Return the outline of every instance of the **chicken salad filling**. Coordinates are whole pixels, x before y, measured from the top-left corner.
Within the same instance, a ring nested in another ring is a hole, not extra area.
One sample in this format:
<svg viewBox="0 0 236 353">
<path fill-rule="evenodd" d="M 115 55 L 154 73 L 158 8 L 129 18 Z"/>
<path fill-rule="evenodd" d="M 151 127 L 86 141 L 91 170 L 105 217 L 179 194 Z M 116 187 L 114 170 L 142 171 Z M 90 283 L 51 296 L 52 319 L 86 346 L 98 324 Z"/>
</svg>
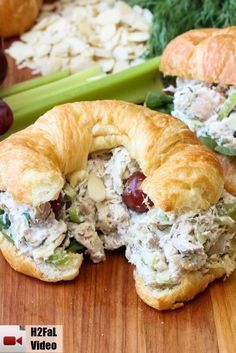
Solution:
<svg viewBox="0 0 236 353">
<path fill-rule="evenodd" d="M 127 238 L 126 257 L 135 265 L 138 275 L 145 279 L 145 283 L 152 286 L 168 287 L 180 283 L 183 275 L 192 272 L 200 272 L 203 274 L 207 273 L 211 267 L 223 267 L 228 276 L 235 268 L 236 261 L 235 241 L 236 227 L 234 219 L 236 212 L 236 198 L 226 193 L 225 193 L 219 202 L 206 211 L 198 212 L 189 212 L 177 217 L 173 212 L 165 213 L 160 209 L 154 208 L 141 215 L 134 215 L 128 233 Z"/>
<path fill-rule="evenodd" d="M 47 203 L 36 208 L 15 202 L 8 192 L 0 192 L 0 229 L 7 239 L 14 243 L 19 252 L 33 258 L 38 265 L 44 263 L 55 266 L 65 265 L 69 259 L 69 253 L 82 252 L 89 255 L 93 262 L 99 262 L 105 260 L 105 249 L 111 250 L 125 246 L 127 259 L 134 264 L 139 275 L 150 285 L 163 287 L 178 284 L 183 273 L 198 271 L 205 273 L 212 267 L 222 265 L 228 275 L 235 267 L 235 254 L 233 254 L 233 245 L 236 231 L 234 218 L 236 214 L 236 198 L 226 193 L 222 197 L 220 201 L 206 211 L 196 212 L 189 212 L 181 216 L 177 216 L 173 213 L 164 213 L 161 209 L 154 206 L 138 187 L 145 176 L 141 173 L 138 165 L 129 155 L 128 151 L 124 148 L 116 148 L 112 152 L 95 154 L 91 155 L 88 161 L 87 169 L 80 174 L 77 187 L 73 187 L 67 183 L 64 187 L 58 200 Z"/>
<path fill-rule="evenodd" d="M 236 87 L 222 84 L 211 84 L 201 81 L 183 78 L 176 78 L 176 87 L 172 86 L 165 89 L 165 91 L 174 93 L 174 108 L 172 112 L 172 115 L 177 117 L 187 124 L 191 130 L 195 132 L 202 142 L 212 149 L 220 153 L 231 156 L 236 156 Z"/>
</svg>

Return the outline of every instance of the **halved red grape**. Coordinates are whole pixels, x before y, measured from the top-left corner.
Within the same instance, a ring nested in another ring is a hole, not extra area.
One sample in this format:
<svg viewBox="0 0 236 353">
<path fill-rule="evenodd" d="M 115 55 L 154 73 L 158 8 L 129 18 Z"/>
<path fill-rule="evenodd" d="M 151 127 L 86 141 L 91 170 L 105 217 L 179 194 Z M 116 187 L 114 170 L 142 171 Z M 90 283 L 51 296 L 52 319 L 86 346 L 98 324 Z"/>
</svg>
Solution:
<svg viewBox="0 0 236 353">
<path fill-rule="evenodd" d="M 13 122 L 13 114 L 10 108 L 4 101 L 0 100 L 0 134 L 3 134 L 8 131 L 11 126 Z"/>
<path fill-rule="evenodd" d="M 147 212 L 149 208 L 147 207 L 153 205 L 153 203 L 141 189 L 140 186 L 142 182 L 146 177 L 145 176 L 142 172 L 135 172 L 128 180 L 125 186 L 125 188 L 122 197 L 123 201 L 126 205 L 126 206 L 132 210 L 140 213 L 145 212 Z"/>
<path fill-rule="evenodd" d="M 7 74 L 8 65 L 6 57 L 3 51 L 0 51 L 0 85 L 3 82 Z"/>
<path fill-rule="evenodd" d="M 63 205 L 63 199 L 62 194 L 60 194 L 57 200 L 50 201 L 50 204 L 52 209 L 54 213 L 56 218 L 59 218 Z"/>
</svg>

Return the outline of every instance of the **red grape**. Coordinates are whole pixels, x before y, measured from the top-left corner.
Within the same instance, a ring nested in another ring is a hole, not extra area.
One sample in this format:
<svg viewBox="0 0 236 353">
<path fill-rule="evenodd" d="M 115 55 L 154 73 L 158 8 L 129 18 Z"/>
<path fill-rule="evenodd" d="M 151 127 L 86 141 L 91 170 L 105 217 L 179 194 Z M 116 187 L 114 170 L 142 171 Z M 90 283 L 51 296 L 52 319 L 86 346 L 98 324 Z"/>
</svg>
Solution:
<svg viewBox="0 0 236 353">
<path fill-rule="evenodd" d="M 3 51 L 0 51 L 0 85 L 3 82 L 7 74 L 7 71 L 8 65 L 6 57 Z"/>
<path fill-rule="evenodd" d="M 146 194 L 141 190 L 140 186 L 142 182 L 146 177 L 145 176 L 142 172 L 136 172 L 132 174 L 132 175 L 128 180 L 125 186 L 125 188 L 122 197 L 123 201 L 126 205 L 126 206 L 132 210 L 140 213 L 148 211 L 148 205 L 151 206 L 153 205 L 152 201 L 148 198 Z"/>
<path fill-rule="evenodd" d="M 8 131 L 11 126 L 13 122 L 13 114 L 10 108 L 4 101 L 0 100 L 0 134 L 3 134 Z"/>
<path fill-rule="evenodd" d="M 57 200 L 50 201 L 50 204 L 52 209 L 54 213 L 56 218 L 59 218 L 63 205 L 63 199 L 62 194 L 60 194 Z"/>
</svg>

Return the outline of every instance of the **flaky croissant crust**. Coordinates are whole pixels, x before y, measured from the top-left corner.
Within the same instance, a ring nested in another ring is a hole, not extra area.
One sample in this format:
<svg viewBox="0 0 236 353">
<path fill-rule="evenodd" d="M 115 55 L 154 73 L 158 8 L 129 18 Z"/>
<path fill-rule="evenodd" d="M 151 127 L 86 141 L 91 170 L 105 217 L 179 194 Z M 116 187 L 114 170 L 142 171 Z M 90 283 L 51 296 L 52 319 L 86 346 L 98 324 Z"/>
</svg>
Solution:
<svg viewBox="0 0 236 353">
<path fill-rule="evenodd" d="M 221 29 L 213 28 L 192 30 L 182 34 L 171 41 L 167 46 L 162 55 L 160 66 L 160 70 L 166 75 L 190 78 L 200 80 L 211 83 L 220 83 L 232 85 L 236 85 L 236 26 Z"/>
<path fill-rule="evenodd" d="M 0 36 L 6 37 L 10 37 L 22 34 L 24 32 L 30 28 L 34 24 L 43 2 L 43 0 L 0 0 Z"/>
<path fill-rule="evenodd" d="M 73 173 L 86 168 L 89 153 L 96 151 L 109 149 L 119 146 L 125 146 L 130 154 L 139 164 L 142 170 L 147 177 L 142 184 L 142 188 L 152 200 L 156 206 L 160 206 L 163 210 L 181 212 L 188 209 L 205 208 L 218 201 L 223 189 L 223 179 L 221 167 L 215 155 L 202 145 L 188 128 L 179 120 L 164 114 L 153 111 L 144 107 L 121 101 L 93 101 L 67 104 L 55 107 L 40 118 L 31 126 L 11 136 L 0 143 L 0 189 L 9 191 L 18 202 L 31 204 L 35 206 L 57 198 L 67 178 Z"/>
</svg>

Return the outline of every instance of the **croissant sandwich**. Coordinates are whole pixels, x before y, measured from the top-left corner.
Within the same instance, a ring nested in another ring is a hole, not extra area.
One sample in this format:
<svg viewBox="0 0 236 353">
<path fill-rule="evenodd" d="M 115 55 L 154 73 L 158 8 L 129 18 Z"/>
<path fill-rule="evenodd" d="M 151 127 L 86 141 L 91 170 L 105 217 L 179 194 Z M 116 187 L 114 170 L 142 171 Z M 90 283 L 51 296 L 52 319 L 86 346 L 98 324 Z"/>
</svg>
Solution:
<svg viewBox="0 0 236 353">
<path fill-rule="evenodd" d="M 203 290 L 215 279 L 234 271 L 236 258 L 235 231 L 236 198 L 224 191 L 222 169 L 214 153 L 201 144 L 192 132 L 179 120 L 164 114 L 155 112 L 144 107 L 120 101 L 98 101 L 67 104 L 56 107 L 40 118 L 35 124 L 11 136 L 0 143 L 0 219 L 1 229 L 0 248 L 5 258 L 15 270 L 45 281 L 69 280 L 77 276 L 84 254 L 88 255 L 94 263 L 105 260 L 105 249 L 114 249 L 125 246 L 127 259 L 135 266 L 134 274 L 137 292 L 146 303 L 160 310 L 179 307 Z"/>
<path fill-rule="evenodd" d="M 23 33 L 31 27 L 34 23 L 37 17 L 42 6 L 43 0 L 0 0 L 0 36 L 6 37 L 10 37 L 19 35 Z"/>
<path fill-rule="evenodd" d="M 176 85 L 166 89 L 174 94 L 174 108 L 172 114 L 184 121 L 208 147 L 216 151 L 222 164 L 225 175 L 225 186 L 228 191 L 236 196 L 236 90 L 236 26 L 222 29 L 200 29 L 192 30 L 181 35 L 176 38 L 169 43 L 164 52 L 161 60 L 160 69 L 166 75 L 177 76 Z"/>
</svg>

